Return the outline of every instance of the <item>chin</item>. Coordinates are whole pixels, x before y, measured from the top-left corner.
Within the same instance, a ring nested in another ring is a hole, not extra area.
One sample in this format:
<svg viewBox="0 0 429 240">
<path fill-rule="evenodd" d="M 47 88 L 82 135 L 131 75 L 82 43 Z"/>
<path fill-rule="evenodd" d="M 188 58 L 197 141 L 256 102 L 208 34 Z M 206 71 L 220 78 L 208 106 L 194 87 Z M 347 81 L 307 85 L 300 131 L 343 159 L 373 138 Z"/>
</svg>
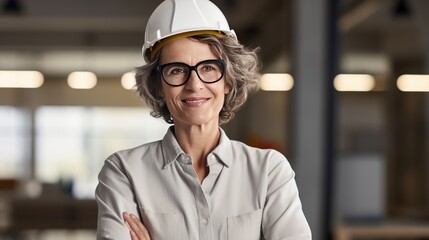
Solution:
<svg viewBox="0 0 429 240">
<path fill-rule="evenodd" d="M 214 123 L 218 124 L 219 123 L 219 119 L 217 118 L 207 118 L 207 116 L 196 117 L 194 116 L 191 118 L 189 118 L 184 121 L 183 122 L 189 125 L 196 125 L 200 126 L 201 125 L 205 125 L 209 124 Z"/>
</svg>

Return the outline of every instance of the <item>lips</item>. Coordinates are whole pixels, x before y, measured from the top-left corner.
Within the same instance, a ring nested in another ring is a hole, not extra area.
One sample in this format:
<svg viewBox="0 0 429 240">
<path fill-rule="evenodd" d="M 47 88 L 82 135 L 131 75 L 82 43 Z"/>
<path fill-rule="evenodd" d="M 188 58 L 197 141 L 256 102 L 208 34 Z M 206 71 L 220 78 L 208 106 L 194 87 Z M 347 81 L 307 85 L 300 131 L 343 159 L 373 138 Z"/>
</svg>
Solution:
<svg viewBox="0 0 429 240">
<path fill-rule="evenodd" d="M 191 106 L 200 106 L 209 100 L 209 98 L 185 98 L 187 99 L 183 99 L 182 102 L 184 102 L 186 105 Z"/>
</svg>

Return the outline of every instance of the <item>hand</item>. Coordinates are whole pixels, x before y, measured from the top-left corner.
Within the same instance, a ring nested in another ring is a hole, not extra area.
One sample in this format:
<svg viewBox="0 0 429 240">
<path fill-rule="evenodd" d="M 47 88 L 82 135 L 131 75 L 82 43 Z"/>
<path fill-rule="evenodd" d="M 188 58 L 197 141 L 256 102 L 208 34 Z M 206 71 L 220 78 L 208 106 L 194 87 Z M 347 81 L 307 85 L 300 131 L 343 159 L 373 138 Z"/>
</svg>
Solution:
<svg viewBox="0 0 429 240">
<path fill-rule="evenodd" d="M 123 215 L 125 222 L 130 230 L 131 240 L 149 240 L 151 239 L 149 233 L 143 224 L 135 215 L 124 212 Z"/>
</svg>

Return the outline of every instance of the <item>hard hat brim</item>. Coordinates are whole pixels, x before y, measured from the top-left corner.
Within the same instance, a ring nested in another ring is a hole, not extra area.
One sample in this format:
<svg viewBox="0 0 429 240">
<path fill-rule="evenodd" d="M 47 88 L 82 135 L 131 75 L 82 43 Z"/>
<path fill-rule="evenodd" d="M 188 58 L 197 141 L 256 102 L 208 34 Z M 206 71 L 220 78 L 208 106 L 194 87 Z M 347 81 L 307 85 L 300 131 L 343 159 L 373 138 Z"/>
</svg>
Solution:
<svg viewBox="0 0 429 240">
<path fill-rule="evenodd" d="M 218 37 L 223 37 L 227 35 L 221 31 L 211 30 L 198 30 L 196 31 L 185 32 L 170 36 L 166 38 L 162 39 L 154 44 L 153 46 L 147 49 L 146 48 L 145 56 L 148 60 L 152 60 L 160 49 L 168 43 L 177 39 L 195 36 L 200 35 L 212 35 Z"/>
</svg>

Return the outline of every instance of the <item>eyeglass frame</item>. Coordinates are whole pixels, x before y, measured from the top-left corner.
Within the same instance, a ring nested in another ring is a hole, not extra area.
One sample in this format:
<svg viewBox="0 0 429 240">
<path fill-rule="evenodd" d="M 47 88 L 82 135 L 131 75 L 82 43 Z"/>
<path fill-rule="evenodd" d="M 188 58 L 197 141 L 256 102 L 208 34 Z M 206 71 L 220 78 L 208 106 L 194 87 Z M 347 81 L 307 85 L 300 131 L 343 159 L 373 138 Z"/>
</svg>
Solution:
<svg viewBox="0 0 429 240">
<path fill-rule="evenodd" d="M 189 80 L 193 70 L 194 71 L 195 71 L 197 76 L 203 83 L 210 84 L 215 83 L 221 80 L 225 74 L 225 61 L 221 59 L 207 59 L 209 60 L 204 60 L 199 62 L 195 65 L 193 66 L 189 66 L 188 64 L 181 62 L 172 62 L 160 65 L 157 66 L 156 71 L 159 72 L 162 78 L 167 85 L 174 87 L 178 87 L 186 84 Z M 177 85 L 169 83 L 165 78 L 163 72 L 164 68 L 175 64 L 180 64 L 188 67 L 189 71 L 188 75 L 186 79 L 183 83 Z M 221 64 L 222 68 L 221 76 L 217 80 L 210 82 L 204 81 L 200 76 L 197 70 L 197 67 L 202 64 L 208 62 L 216 62 Z"/>
</svg>

